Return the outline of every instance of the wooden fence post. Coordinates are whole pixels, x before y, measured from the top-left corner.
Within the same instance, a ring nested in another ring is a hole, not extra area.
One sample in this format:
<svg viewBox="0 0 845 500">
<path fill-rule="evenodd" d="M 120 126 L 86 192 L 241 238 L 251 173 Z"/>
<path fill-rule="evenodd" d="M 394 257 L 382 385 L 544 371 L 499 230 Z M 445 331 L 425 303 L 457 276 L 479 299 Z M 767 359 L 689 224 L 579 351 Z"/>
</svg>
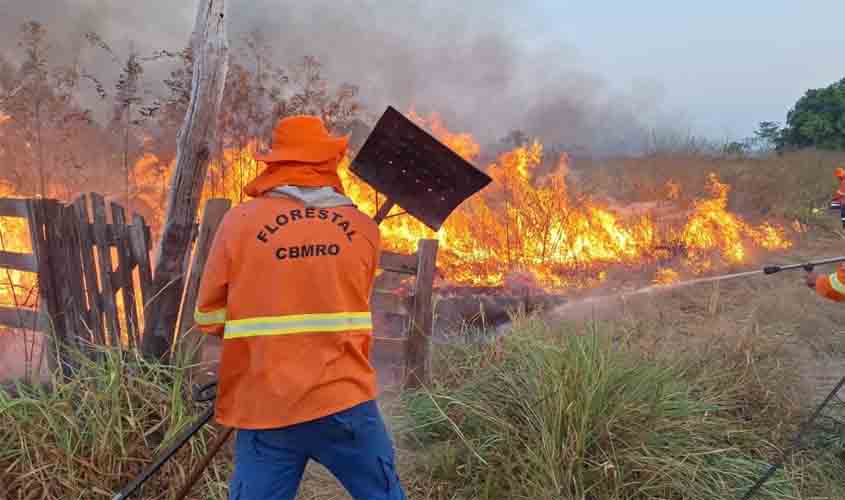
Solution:
<svg viewBox="0 0 845 500">
<path fill-rule="evenodd" d="M 48 351 L 47 358 L 51 371 L 60 367 L 64 376 L 70 375 L 71 365 L 65 352 L 69 343 L 68 318 L 64 309 L 69 300 L 70 292 L 65 277 L 67 270 L 63 268 L 63 261 L 71 242 L 63 241 L 61 228 L 65 219 L 62 207 L 56 200 L 47 199 L 29 200 L 29 212 L 33 249 L 37 260 L 39 293 L 43 308 L 49 319 L 49 325 L 44 331 Z"/>
<path fill-rule="evenodd" d="M 80 248 L 82 265 L 85 282 L 85 289 L 89 311 L 87 328 L 91 330 L 92 344 L 106 345 L 105 329 L 103 321 L 103 301 L 99 289 L 96 266 L 94 256 L 94 243 L 90 229 L 91 223 L 85 195 L 83 193 L 73 204 L 74 209 L 79 227 Z"/>
<path fill-rule="evenodd" d="M 199 286 L 202 275 L 215 234 L 225 214 L 231 206 L 231 201 L 227 199 L 210 199 L 205 207 L 192 263 L 190 267 L 190 274 L 184 292 L 184 297 L 178 326 L 179 338 L 183 340 L 182 347 L 194 347 L 188 345 L 186 336 L 194 325 L 194 316 Z"/>
<path fill-rule="evenodd" d="M 90 193 L 93 212 L 93 235 L 97 250 L 99 272 L 106 330 L 110 334 L 106 336 L 113 348 L 119 349 L 121 345 L 121 335 L 118 311 L 115 303 L 116 293 L 112 280 L 112 263 L 110 246 L 108 242 L 105 199 L 99 193 Z"/>
<path fill-rule="evenodd" d="M 150 313 L 142 339 L 142 351 L 147 357 L 167 359 L 171 351 L 179 317 L 179 300 L 182 296 L 184 281 L 184 257 L 191 251 L 190 230 L 195 220 L 210 157 L 217 133 L 217 119 L 224 91 L 228 66 L 228 40 L 226 32 L 225 0 L 199 0 L 191 45 L 193 49 L 193 76 L 190 102 L 177 142 L 176 166 L 172 174 L 167 200 L 165 224 L 158 245 L 152 289 L 155 297 L 149 306 Z"/>
<path fill-rule="evenodd" d="M 433 288 L 433 283 L 436 267 L 436 259 L 438 247 L 438 240 L 424 239 L 419 242 L 417 254 L 418 261 L 413 304 L 405 356 L 406 379 L 406 388 L 416 388 L 429 383 L 430 373 L 430 346 L 433 322 L 433 308 L 432 304 Z"/>
</svg>

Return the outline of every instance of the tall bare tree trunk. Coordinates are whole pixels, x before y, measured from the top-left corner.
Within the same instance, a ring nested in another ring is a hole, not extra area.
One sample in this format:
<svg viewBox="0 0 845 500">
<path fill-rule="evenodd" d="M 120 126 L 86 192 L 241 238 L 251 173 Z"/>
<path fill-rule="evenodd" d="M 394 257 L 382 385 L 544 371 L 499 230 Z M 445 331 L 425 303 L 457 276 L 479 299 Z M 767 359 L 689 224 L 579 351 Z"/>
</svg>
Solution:
<svg viewBox="0 0 845 500">
<path fill-rule="evenodd" d="M 191 43 L 194 55 L 193 79 L 190 103 L 178 138 L 176 166 L 171 178 L 164 229 L 157 250 L 153 285 L 155 299 L 148 305 L 141 351 L 148 356 L 167 360 L 173 341 L 183 288 L 186 256 L 190 250 L 192 228 L 195 220 L 211 153 L 216 138 L 217 122 L 228 69 L 228 45 L 225 14 L 225 0 L 200 0 Z"/>
</svg>

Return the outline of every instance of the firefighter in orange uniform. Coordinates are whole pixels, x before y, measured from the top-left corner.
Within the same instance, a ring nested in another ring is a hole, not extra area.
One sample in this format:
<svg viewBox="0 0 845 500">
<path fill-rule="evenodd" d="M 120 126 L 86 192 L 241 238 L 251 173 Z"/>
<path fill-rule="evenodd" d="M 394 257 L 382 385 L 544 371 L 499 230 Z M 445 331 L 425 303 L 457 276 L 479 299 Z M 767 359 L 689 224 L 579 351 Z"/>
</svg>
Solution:
<svg viewBox="0 0 845 500">
<path fill-rule="evenodd" d="M 840 265 L 836 272 L 826 275 L 819 275 L 813 272 L 808 273 L 805 278 L 805 282 L 807 286 L 815 290 L 821 296 L 838 302 L 845 301 L 845 265 Z M 830 205 L 830 209 L 837 209 L 841 210 L 841 216 L 844 228 L 845 226 L 845 188 L 845 169 L 840 167 L 835 169 L 835 175 L 839 180 L 839 186 L 831 200 Z"/>
<path fill-rule="evenodd" d="M 216 233 L 200 286 L 195 321 L 204 333 L 223 337 L 215 412 L 218 423 L 237 429 L 234 473 L 230 482 L 230 500 L 294 500 L 307 462 L 314 459 L 330 470 L 356 500 L 403 500 L 405 496 L 396 472 L 393 445 L 376 404 L 376 374 L 368 359 L 373 336 L 369 302 L 380 252 L 379 227 L 345 196 L 336 169 L 346 150 L 348 138 L 331 137 L 318 117 L 298 116 L 281 119 L 274 130 L 272 152 L 255 157 L 269 166 L 244 189 L 253 199 L 228 211 Z"/>
<path fill-rule="evenodd" d="M 845 265 L 840 265 L 834 274 L 820 275 L 813 272 L 807 273 L 805 281 L 807 286 L 814 290 L 821 296 L 837 302 L 845 301 Z"/>
<path fill-rule="evenodd" d="M 830 204 L 830 209 L 840 209 L 845 201 L 845 169 L 840 167 L 835 170 L 835 175 L 839 180 L 839 186 L 836 192 L 832 198 Z"/>
</svg>

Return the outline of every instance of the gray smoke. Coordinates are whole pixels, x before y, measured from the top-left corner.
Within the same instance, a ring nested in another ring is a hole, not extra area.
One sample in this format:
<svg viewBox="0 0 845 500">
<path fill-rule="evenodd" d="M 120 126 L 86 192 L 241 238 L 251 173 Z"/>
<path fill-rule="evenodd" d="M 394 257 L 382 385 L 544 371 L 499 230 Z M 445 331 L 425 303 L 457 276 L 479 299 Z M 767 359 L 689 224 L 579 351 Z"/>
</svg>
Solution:
<svg viewBox="0 0 845 500">
<path fill-rule="evenodd" d="M 482 142 L 492 143 L 517 128 L 550 144 L 592 153 L 629 152 L 644 148 L 654 121 L 660 115 L 661 89 L 651 81 L 614 86 L 589 70 L 589 62 L 581 60 L 575 47 L 563 45 L 532 47 L 509 23 L 519 4 L 497 0 L 466 0 L 462 2 L 360 1 L 351 2 L 268 0 L 230 0 L 228 8 L 229 31 L 234 49 L 244 34 L 254 29 L 262 30 L 279 64 L 289 64 L 305 55 L 316 56 L 333 82 L 345 81 L 360 86 L 362 102 L 376 116 L 389 104 L 403 111 L 413 105 L 423 115 L 437 110 L 452 130 L 471 132 Z M 116 74 L 118 69 L 102 54 L 87 48 L 81 34 L 91 29 L 124 52 L 132 41 L 141 53 L 162 49 L 179 50 L 187 43 L 197 2 L 98 0 L 0 0 L 0 55 L 13 59 L 19 24 L 31 18 L 45 23 L 54 42 L 55 56 L 65 61 L 78 60 L 104 77 Z M 169 69 L 163 64 L 146 69 L 152 92 Z"/>
</svg>

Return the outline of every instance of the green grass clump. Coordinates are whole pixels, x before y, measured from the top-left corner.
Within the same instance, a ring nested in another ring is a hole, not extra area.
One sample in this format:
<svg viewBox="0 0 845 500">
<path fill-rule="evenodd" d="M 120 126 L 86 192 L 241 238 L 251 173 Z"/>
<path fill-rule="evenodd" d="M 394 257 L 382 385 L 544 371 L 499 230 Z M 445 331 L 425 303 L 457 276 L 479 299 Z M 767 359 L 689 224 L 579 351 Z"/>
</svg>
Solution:
<svg viewBox="0 0 845 500">
<path fill-rule="evenodd" d="M 88 499 L 108 498 L 128 483 L 178 433 L 191 423 L 203 409 L 190 400 L 187 365 L 181 362 L 166 366 L 150 362 L 135 354 L 103 350 L 98 364 L 75 352 L 78 367 L 74 377 L 69 380 L 55 379 L 49 388 L 18 384 L 14 393 L 0 391 L 0 499 Z M 205 444 L 214 435 L 210 425 L 205 427 L 139 493 L 138 498 L 160 498 L 161 493 L 179 485 L 206 450 Z"/>
<path fill-rule="evenodd" d="M 500 343 L 491 363 L 473 363 L 448 384 L 407 396 L 406 431 L 429 451 L 428 471 L 434 479 L 449 485 L 450 498 L 496 499 L 549 498 L 610 500 L 625 499 L 733 499 L 746 490 L 763 471 L 776 451 L 769 443 L 777 415 L 767 414 L 760 419 L 745 397 L 761 399 L 761 394 L 747 394 L 752 379 L 739 371 L 707 366 L 699 360 L 647 361 L 604 340 L 600 335 L 570 336 L 537 323 L 520 326 L 519 331 Z M 808 491 L 829 495 L 836 483 L 830 479 L 845 471 L 836 459 L 825 463 L 799 455 L 769 482 L 757 498 L 781 499 L 804 498 Z M 772 402 L 750 401 L 755 405 L 772 406 Z M 475 359 L 464 351 L 461 359 Z"/>
</svg>

